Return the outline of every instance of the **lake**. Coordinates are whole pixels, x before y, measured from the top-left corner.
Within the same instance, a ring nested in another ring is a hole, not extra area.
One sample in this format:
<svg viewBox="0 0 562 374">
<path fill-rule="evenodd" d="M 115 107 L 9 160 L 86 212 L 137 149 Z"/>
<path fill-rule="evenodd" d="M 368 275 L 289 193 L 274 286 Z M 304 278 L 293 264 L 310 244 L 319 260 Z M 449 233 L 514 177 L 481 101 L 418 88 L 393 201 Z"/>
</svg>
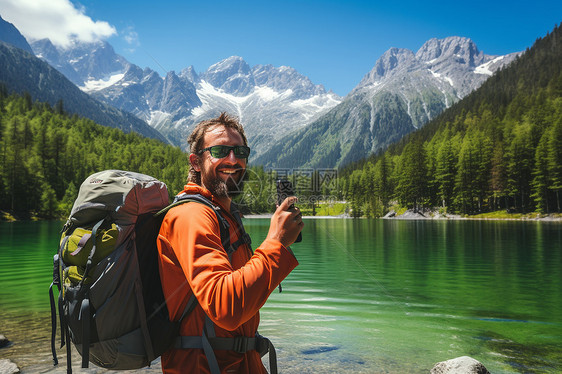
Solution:
<svg viewBox="0 0 562 374">
<path fill-rule="evenodd" d="M 562 223 L 526 221 L 425 221 L 350 219 L 306 219 L 302 242 L 292 246 L 300 264 L 282 284 L 283 292 L 274 292 L 262 310 L 260 333 L 270 338 L 277 348 L 280 373 L 427 373 L 436 362 L 467 355 L 479 360 L 493 373 L 554 373 L 562 371 Z M 17 222 L 0 224 L 0 332 L 15 343 L 10 347 L 0 350 L 0 358 L 8 358 L 19 364 L 23 372 L 64 372 L 63 368 L 53 369 L 50 353 L 50 322 L 48 290 L 52 275 L 52 257 L 56 249 L 62 222 Z M 269 219 L 246 219 L 245 224 L 255 246 L 266 237 Z M 59 357 L 64 368 L 64 348 Z M 158 366 L 145 372 L 159 372 Z"/>
</svg>

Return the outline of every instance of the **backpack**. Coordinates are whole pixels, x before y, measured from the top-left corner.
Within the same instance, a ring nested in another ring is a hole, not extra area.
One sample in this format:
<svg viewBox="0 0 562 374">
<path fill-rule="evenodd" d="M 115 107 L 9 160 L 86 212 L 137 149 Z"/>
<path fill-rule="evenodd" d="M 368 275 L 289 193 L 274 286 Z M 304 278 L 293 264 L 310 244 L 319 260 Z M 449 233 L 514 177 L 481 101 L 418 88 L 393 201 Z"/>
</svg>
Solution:
<svg viewBox="0 0 562 374">
<path fill-rule="evenodd" d="M 214 204 L 203 196 L 181 194 L 169 205 L 166 184 L 152 177 L 128 171 L 106 170 L 89 176 L 82 184 L 68 219 L 63 228 L 59 249 L 53 259 L 53 281 L 50 286 L 51 316 L 52 324 L 51 347 L 54 365 L 58 364 L 55 346 L 58 310 L 61 332 L 61 348 L 66 344 L 67 358 L 67 371 L 71 374 L 71 341 L 82 356 L 82 367 L 87 368 L 89 362 L 104 368 L 119 370 L 137 369 L 147 366 L 170 347 L 191 348 L 201 347 L 202 337 L 179 337 L 180 321 L 195 308 L 197 301 L 192 295 L 179 321 L 170 321 L 161 285 L 156 244 L 159 229 L 166 212 L 177 205 L 192 201 L 208 205 L 215 211 L 219 224 L 223 246 L 230 255 L 243 242 L 249 243 L 249 236 L 244 231 L 239 241 L 231 245 L 227 222 Z M 212 349 L 237 349 L 235 342 L 215 344 L 211 335 L 211 349 L 205 350 L 212 372 L 219 370 Z M 270 341 L 257 335 L 250 348 L 263 352 L 270 351 L 270 363 L 276 356 Z M 58 288 L 58 309 L 55 305 L 53 286 Z M 184 339 L 190 342 L 178 345 Z"/>
</svg>

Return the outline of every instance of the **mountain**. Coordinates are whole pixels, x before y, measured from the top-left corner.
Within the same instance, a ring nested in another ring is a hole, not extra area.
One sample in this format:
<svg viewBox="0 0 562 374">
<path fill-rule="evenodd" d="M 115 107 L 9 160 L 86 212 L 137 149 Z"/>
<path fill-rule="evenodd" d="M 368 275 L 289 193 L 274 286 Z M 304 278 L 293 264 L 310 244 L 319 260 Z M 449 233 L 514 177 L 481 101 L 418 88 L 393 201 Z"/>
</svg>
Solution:
<svg viewBox="0 0 562 374">
<path fill-rule="evenodd" d="M 286 134 L 305 125 L 339 103 L 341 99 L 331 92 L 326 92 L 322 86 L 313 84 L 309 79 L 290 67 L 275 67 L 271 65 L 257 65 L 251 68 L 241 57 L 233 56 L 211 66 L 199 75 L 191 65 L 177 74 L 170 70 L 163 79 L 154 71 L 148 68 L 143 70 L 131 64 L 118 81 L 100 89 L 87 91 L 94 97 L 116 107 L 129 111 L 144 120 L 167 137 L 171 143 L 185 147 L 185 140 L 195 124 L 203 120 L 213 117 L 224 111 L 238 116 L 245 127 L 252 150 L 252 158 L 266 150 L 273 141 L 280 139 Z"/>
<path fill-rule="evenodd" d="M 0 16 L 0 40 L 26 51 L 30 53 L 33 53 L 32 49 L 25 38 L 14 25 L 6 21 Z"/>
<path fill-rule="evenodd" d="M 512 212 L 527 214 L 528 218 L 540 218 L 543 214 L 562 213 L 562 26 L 558 25 L 544 37 L 537 39 L 535 43 L 508 66 L 498 71 L 478 88 L 418 130 L 406 136 L 383 152 L 350 164 L 339 172 L 341 184 L 354 215 L 385 216 L 392 201 L 414 211 L 439 208 L 439 214 L 474 214 L 497 212 L 489 217 L 500 217 Z M 482 69 L 487 60 L 473 63 Z"/>
<path fill-rule="evenodd" d="M 239 117 L 245 127 L 252 150 L 252 159 L 263 152 L 276 140 L 281 139 L 288 133 L 304 126 L 339 103 L 341 98 L 320 85 L 316 85 L 292 68 L 284 66 L 258 65 L 251 67 L 240 57 L 232 56 L 211 66 L 199 75 L 192 66 L 184 69 L 178 74 L 172 70 L 163 77 L 150 68 L 141 69 L 115 53 L 108 43 L 75 44 L 65 51 L 55 48 L 47 39 L 32 44 L 35 53 L 55 67 L 91 96 L 107 104 L 132 113 L 149 124 L 161 133 L 173 144 L 186 147 L 186 139 L 196 123 L 215 116 L 224 110 Z"/>
<path fill-rule="evenodd" d="M 480 51 L 469 38 L 450 37 L 443 39 L 430 39 L 415 53 L 407 49 L 391 48 L 378 59 L 373 68 L 341 103 L 317 120 L 273 145 L 253 162 L 266 166 L 290 168 L 301 167 L 338 167 L 360 159 L 387 147 L 409 133 L 419 128 L 478 87 L 496 71 L 513 61 L 519 54 L 515 53 L 503 56 L 489 56 Z"/>
<path fill-rule="evenodd" d="M 31 46 L 37 57 L 42 59 L 61 72 L 76 85 L 87 91 L 97 88 L 112 76 L 120 74 L 128 68 L 129 64 L 123 57 L 116 54 L 112 46 L 108 43 L 104 41 L 100 41 L 88 43 L 78 42 L 74 41 L 72 46 L 65 48 L 59 48 L 52 44 L 49 39 L 42 39 L 37 41 L 32 42 Z"/>
<path fill-rule="evenodd" d="M 48 64 L 32 54 L 4 42 L 0 42 L 0 80 L 10 92 L 22 93 L 28 92 L 34 100 L 50 103 L 53 106 L 62 100 L 65 112 L 78 114 L 106 126 L 118 128 L 126 132 L 134 131 L 142 135 L 165 141 L 164 137 L 144 122 L 131 114 L 111 107 L 94 99 L 79 89 L 62 74 Z"/>
</svg>

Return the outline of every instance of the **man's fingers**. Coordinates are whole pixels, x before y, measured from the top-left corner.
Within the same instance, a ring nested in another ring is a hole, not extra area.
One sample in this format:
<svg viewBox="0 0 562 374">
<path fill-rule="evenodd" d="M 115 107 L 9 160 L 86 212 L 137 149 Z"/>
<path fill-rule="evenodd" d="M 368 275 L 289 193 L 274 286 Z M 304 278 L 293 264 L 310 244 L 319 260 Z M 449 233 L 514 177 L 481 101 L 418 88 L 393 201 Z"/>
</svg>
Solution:
<svg viewBox="0 0 562 374">
<path fill-rule="evenodd" d="M 295 196 L 289 196 L 282 202 L 280 206 L 281 210 L 289 210 L 289 208 L 290 206 L 295 204 L 298 200 L 299 199 Z"/>
</svg>

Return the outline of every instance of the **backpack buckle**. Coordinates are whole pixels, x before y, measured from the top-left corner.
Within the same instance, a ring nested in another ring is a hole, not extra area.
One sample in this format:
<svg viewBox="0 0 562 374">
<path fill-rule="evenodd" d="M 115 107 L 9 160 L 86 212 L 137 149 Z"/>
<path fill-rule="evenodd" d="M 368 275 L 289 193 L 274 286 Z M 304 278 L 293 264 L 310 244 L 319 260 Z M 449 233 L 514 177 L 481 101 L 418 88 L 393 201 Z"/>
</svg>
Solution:
<svg viewBox="0 0 562 374">
<path fill-rule="evenodd" d="M 250 350 L 249 343 L 249 338 L 245 336 L 237 336 L 232 339 L 234 339 L 233 344 L 233 349 L 236 353 L 243 354 Z"/>
</svg>

